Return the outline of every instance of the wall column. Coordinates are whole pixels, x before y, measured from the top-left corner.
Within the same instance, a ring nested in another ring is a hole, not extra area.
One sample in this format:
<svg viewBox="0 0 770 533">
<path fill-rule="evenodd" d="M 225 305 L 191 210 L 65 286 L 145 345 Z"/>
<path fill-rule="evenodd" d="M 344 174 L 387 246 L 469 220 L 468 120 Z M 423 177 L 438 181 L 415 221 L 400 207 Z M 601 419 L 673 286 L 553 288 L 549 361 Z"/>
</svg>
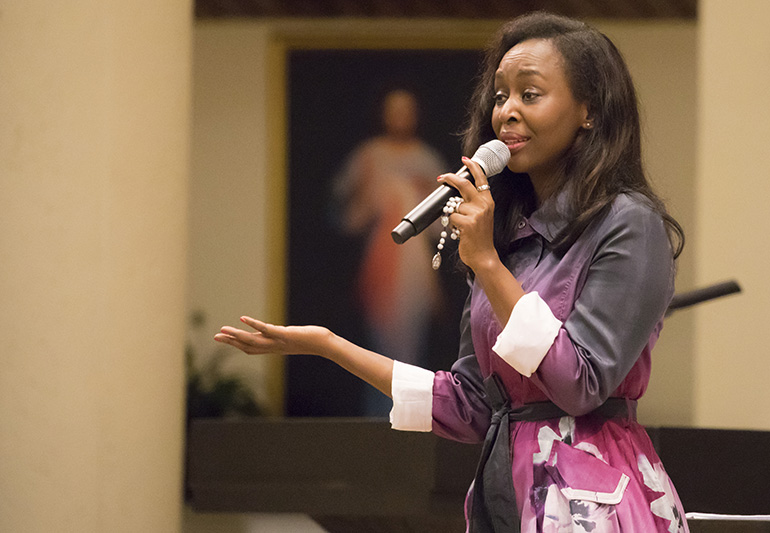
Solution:
<svg viewBox="0 0 770 533">
<path fill-rule="evenodd" d="M 770 430 L 770 404 L 767 400 L 767 377 L 770 373 L 766 328 L 770 320 L 770 283 L 768 279 L 770 220 L 768 201 L 770 194 L 770 119 L 770 34 L 766 31 L 770 21 L 770 4 L 763 0 L 701 0 L 699 4 L 699 141 L 696 197 L 697 231 L 694 236 L 698 285 L 704 286 L 735 277 L 743 287 L 743 294 L 700 305 L 696 310 L 695 426 L 727 427 Z"/>
<path fill-rule="evenodd" d="M 0 0 L 0 355 L 0 531 L 173 532 L 180 528 L 184 377 L 183 354 L 185 315 L 184 308 L 192 8 L 189 0 L 150 1 L 78 0 L 66 2 Z"/>
</svg>

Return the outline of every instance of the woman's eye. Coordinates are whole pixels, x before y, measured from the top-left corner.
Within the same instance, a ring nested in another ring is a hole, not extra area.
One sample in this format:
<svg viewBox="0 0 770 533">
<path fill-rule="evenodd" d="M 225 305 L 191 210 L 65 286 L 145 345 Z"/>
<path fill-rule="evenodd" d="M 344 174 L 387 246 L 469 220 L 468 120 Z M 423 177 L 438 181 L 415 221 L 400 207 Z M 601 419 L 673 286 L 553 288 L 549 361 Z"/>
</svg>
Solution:
<svg viewBox="0 0 770 533">
<path fill-rule="evenodd" d="M 501 92 L 499 92 L 495 94 L 493 98 L 496 105 L 502 105 L 505 101 L 507 99 L 507 95 Z"/>
<path fill-rule="evenodd" d="M 531 91 L 525 91 L 522 95 L 522 101 L 526 102 L 530 102 L 534 100 L 539 96 L 538 93 Z"/>
</svg>

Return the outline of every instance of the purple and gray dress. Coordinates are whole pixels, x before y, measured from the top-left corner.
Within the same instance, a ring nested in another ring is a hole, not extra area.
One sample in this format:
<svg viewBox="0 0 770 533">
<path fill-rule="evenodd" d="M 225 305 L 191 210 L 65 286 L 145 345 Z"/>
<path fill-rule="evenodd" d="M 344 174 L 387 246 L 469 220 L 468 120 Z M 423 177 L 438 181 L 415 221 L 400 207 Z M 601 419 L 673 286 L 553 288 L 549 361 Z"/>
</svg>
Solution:
<svg viewBox="0 0 770 533">
<path fill-rule="evenodd" d="M 397 362 L 394 367 L 392 424 L 395 429 L 432 432 L 444 438 L 472 443 L 485 441 L 496 409 L 484 384 L 495 374 L 513 410 L 544 406 L 560 413 L 545 419 L 513 419 L 504 425 L 510 443 L 505 463 L 487 464 L 486 478 L 512 479 L 511 503 L 522 532 L 688 532 L 681 503 L 643 427 L 635 421 L 635 401 L 643 395 L 650 377 L 652 349 L 661 330 L 664 313 L 673 294 L 674 263 L 664 223 L 640 196 L 619 195 L 604 216 L 594 220 L 568 250 L 557 253 L 550 244 L 569 221 L 563 209 L 565 194 L 559 194 L 519 223 L 508 254 L 502 259 L 527 293 L 516 305 L 506 325 L 500 325 L 479 283 L 472 284 L 463 319 L 460 356 L 449 372 L 434 372 Z M 472 485 L 466 505 L 466 517 L 472 525 L 475 505 Z M 607 415 L 607 405 L 626 404 L 620 415 Z"/>
</svg>

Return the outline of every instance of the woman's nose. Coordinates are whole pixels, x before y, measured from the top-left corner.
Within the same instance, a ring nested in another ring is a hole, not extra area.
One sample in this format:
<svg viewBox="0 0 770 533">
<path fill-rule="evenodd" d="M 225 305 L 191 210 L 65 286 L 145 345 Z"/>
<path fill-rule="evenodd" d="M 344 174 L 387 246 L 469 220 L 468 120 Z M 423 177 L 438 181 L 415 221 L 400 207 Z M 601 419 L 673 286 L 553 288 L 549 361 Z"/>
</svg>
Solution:
<svg viewBox="0 0 770 533">
<path fill-rule="evenodd" d="M 516 122 L 520 120 L 519 108 L 515 98 L 509 98 L 504 104 L 502 114 L 503 121 L 507 123 Z"/>
</svg>

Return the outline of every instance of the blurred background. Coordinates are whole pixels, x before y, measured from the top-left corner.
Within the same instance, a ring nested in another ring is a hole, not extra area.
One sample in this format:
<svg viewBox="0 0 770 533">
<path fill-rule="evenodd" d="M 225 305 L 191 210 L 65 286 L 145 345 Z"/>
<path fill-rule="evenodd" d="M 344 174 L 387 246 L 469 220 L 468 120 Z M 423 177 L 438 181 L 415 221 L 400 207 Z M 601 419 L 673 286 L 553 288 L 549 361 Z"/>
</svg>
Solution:
<svg viewBox="0 0 770 533">
<path fill-rule="evenodd" d="M 459 167 L 458 129 L 478 52 L 503 20 L 536 8 L 588 19 L 611 37 L 625 55 L 638 89 L 644 128 L 644 155 L 648 174 L 688 234 L 676 284 L 681 292 L 736 278 L 744 292 L 670 315 L 654 353 L 652 382 L 639 410 L 642 423 L 649 425 L 770 431 L 769 363 L 761 332 L 770 315 L 765 246 L 770 220 L 764 201 L 768 197 L 770 80 L 770 4 L 762 0 L 674 0 L 474 2 L 183 0 L 153 1 L 75 0 L 64 3 L 0 0 L 0 297 L 0 531 L 66 531 L 324 531 L 309 516 L 197 512 L 183 503 L 186 421 L 211 417 L 360 416 L 367 391 L 319 362 L 249 357 L 215 346 L 212 334 L 246 314 L 274 321 L 320 321 L 366 339 L 361 313 L 350 314 L 363 237 L 345 234 L 328 214 L 336 181 L 357 146 L 382 132 L 379 111 L 385 87 L 406 86 L 420 101 L 418 134 L 450 171 Z M 439 368 L 451 363 L 455 332 L 438 320 L 431 329 L 443 345 L 428 364 Z M 463 281 L 449 268 L 437 274 L 447 300 L 442 317 L 456 312 Z"/>
</svg>

